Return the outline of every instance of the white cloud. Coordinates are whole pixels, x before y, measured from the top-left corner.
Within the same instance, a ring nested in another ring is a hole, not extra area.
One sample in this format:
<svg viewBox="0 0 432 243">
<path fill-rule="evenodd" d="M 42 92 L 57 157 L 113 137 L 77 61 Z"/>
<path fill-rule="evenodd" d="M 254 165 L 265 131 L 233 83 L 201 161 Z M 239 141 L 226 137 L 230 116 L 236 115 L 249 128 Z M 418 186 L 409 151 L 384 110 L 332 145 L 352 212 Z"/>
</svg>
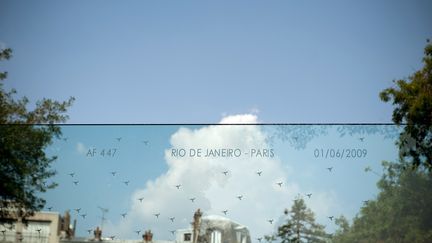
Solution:
<svg viewBox="0 0 432 243">
<path fill-rule="evenodd" d="M 192 219 L 194 211 L 199 208 L 207 214 L 223 215 L 222 210 L 228 210 L 228 217 L 248 227 L 253 238 L 273 232 L 275 226 L 270 224 L 267 220 L 272 218 L 276 221 L 283 213 L 283 209 L 291 206 L 293 200 L 301 191 L 298 185 L 289 179 L 291 169 L 287 169 L 287 165 L 282 163 L 275 152 L 275 157 L 257 157 L 244 156 L 236 158 L 218 158 L 172 157 L 171 148 L 187 150 L 192 149 L 230 148 L 239 149 L 244 152 L 253 149 L 268 149 L 266 142 L 266 135 L 259 126 L 223 126 L 213 125 L 197 129 L 181 128 L 170 137 L 171 149 L 165 149 L 165 159 L 168 165 L 168 171 L 156 179 L 148 181 L 143 188 L 135 191 L 132 196 L 129 216 L 111 228 L 124 237 L 137 237 L 133 230 L 152 229 L 156 239 L 173 239 L 168 230 L 188 228 Z M 253 123 L 257 121 L 256 115 L 247 114 L 224 117 L 220 123 Z M 313 205 L 315 209 L 321 207 L 327 211 L 326 205 Z M 282 188 L 275 183 L 283 181 Z M 168 219 L 175 216 L 174 224 Z M 242 201 L 238 199 L 237 195 L 243 195 Z M 160 213 L 158 220 L 153 214 Z M 262 171 L 262 175 L 258 176 L 256 171 Z M 191 202 L 189 198 L 196 198 L 195 202 Z M 175 188 L 177 184 L 181 184 L 180 189 Z M 319 198 L 326 198 L 321 193 Z M 227 176 L 222 173 L 228 171 Z M 140 202 L 140 197 L 145 198 Z"/>
<path fill-rule="evenodd" d="M 84 144 L 80 142 L 78 142 L 76 146 L 76 151 L 80 154 L 85 154 L 89 151 L 88 150 Z"/>
<path fill-rule="evenodd" d="M 221 119 L 220 124 L 236 124 L 241 123 L 239 124 L 246 123 L 258 123 L 257 116 L 254 114 L 238 114 L 240 115 L 236 115 L 226 116 Z"/>
</svg>

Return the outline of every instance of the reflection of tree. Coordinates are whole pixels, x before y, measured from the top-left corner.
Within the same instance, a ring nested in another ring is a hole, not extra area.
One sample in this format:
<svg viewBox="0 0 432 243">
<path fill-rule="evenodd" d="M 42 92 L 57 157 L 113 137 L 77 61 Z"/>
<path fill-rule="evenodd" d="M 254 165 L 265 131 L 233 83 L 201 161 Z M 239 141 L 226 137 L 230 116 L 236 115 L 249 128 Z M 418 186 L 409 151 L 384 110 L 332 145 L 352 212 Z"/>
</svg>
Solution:
<svg viewBox="0 0 432 243">
<path fill-rule="evenodd" d="M 342 137 L 346 135 L 352 136 L 357 135 L 373 135 L 377 134 L 382 136 L 385 139 L 396 139 L 400 134 L 400 130 L 397 126 L 388 124 L 386 125 L 381 124 L 369 125 L 350 125 L 346 124 L 348 125 L 340 125 L 336 128 L 339 134 L 341 138 Z"/>
<path fill-rule="evenodd" d="M 275 141 L 279 140 L 290 145 L 292 147 L 297 150 L 306 148 L 307 144 L 315 138 L 328 135 L 329 130 L 335 128 L 340 137 L 349 136 L 356 136 L 358 135 L 361 142 L 364 142 L 364 137 L 359 137 L 363 135 L 380 135 L 385 139 L 396 139 L 400 134 L 401 129 L 394 125 L 388 124 L 360 125 L 347 124 L 345 125 L 288 125 L 278 125 L 272 129 L 268 129 L 266 141 L 270 146 L 273 146 Z"/>
<path fill-rule="evenodd" d="M 292 147 L 296 149 L 304 149 L 306 146 L 313 138 L 327 134 L 328 125 L 278 125 L 270 136 L 267 137 L 267 142 L 271 145 L 273 145 L 275 138 L 283 142 L 288 143 Z"/>
</svg>

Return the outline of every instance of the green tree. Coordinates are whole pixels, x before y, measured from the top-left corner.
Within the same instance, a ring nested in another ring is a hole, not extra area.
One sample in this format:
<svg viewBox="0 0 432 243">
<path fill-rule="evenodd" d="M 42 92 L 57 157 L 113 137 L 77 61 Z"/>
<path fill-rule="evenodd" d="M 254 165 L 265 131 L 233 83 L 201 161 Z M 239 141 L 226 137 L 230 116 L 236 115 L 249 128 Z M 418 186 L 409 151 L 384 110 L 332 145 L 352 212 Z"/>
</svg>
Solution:
<svg viewBox="0 0 432 243">
<path fill-rule="evenodd" d="M 345 218 L 335 222 L 340 226 L 333 239 L 336 243 L 356 242 L 432 242 L 432 206 L 432 176 L 427 170 L 415 170 L 407 169 L 407 162 L 392 163 L 383 161 L 383 165 L 386 171 L 378 183 L 378 187 L 380 192 L 375 200 L 371 200 L 364 204 L 359 213 L 353 220 L 353 224 L 349 226 Z"/>
<path fill-rule="evenodd" d="M 420 167 L 425 167 L 432 171 L 432 44 L 428 42 L 424 50 L 425 55 L 423 59 L 424 67 L 408 77 L 409 82 L 403 79 L 395 81 L 396 87 L 387 88 L 380 93 L 380 98 L 385 102 L 393 101 L 394 109 L 392 117 L 393 122 L 398 125 L 405 124 L 404 130 L 400 137 L 398 144 L 400 149 L 400 157 L 410 162 L 414 168 Z"/>
<path fill-rule="evenodd" d="M 36 107 L 32 110 L 28 110 L 27 106 L 29 102 L 26 97 L 15 99 L 16 90 L 6 91 L 3 86 L 3 82 L 7 77 L 7 72 L 0 72 L 0 192 L 0 223 L 11 221 L 11 217 L 19 216 L 24 218 L 43 208 L 45 203 L 44 199 L 40 197 L 41 193 L 56 186 L 54 182 L 49 182 L 49 178 L 53 176 L 56 172 L 49 166 L 57 158 L 47 156 L 44 149 L 53 142 L 53 139 L 61 137 L 61 129 L 57 124 L 66 121 L 68 117 L 65 113 L 75 99 L 72 96 L 69 100 L 62 102 L 55 101 L 48 99 L 44 99 L 36 103 Z M 12 57 L 12 49 L 5 49 L 0 52 L 0 60 L 6 60 Z"/>
<path fill-rule="evenodd" d="M 278 227 L 277 238 L 281 239 L 281 242 L 286 243 L 296 242 L 294 243 L 306 242 L 315 243 L 326 242 L 329 236 L 325 233 L 324 226 L 315 222 L 315 218 L 314 214 L 306 205 L 303 199 L 296 199 L 290 211 L 287 208 L 284 212 L 286 218 L 286 222 L 282 225 Z"/>
</svg>

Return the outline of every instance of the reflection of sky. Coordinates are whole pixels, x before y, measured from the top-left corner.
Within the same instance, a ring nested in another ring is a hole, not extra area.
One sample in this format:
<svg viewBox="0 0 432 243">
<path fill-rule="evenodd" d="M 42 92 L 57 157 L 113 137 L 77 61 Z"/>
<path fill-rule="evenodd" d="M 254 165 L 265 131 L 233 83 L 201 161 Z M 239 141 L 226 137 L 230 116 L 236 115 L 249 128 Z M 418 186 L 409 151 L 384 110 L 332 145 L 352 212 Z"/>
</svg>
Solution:
<svg viewBox="0 0 432 243">
<path fill-rule="evenodd" d="M 97 207 L 109 208 L 106 225 L 115 225 L 122 221 L 120 214 L 130 210 L 133 193 L 148 186 L 148 181 L 154 180 L 167 172 L 168 166 L 164 159 L 166 149 L 170 148 L 170 137 L 180 126 L 172 125 L 134 126 L 112 126 L 81 125 L 63 127 L 63 132 L 68 141 L 58 140 L 47 151 L 59 156 L 53 167 L 59 172 L 54 180 L 60 184 L 57 188 L 46 193 L 47 207 L 53 206 L 53 211 L 63 212 L 70 209 L 74 218 L 78 219 L 78 235 L 87 235 L 86 230 L 94 227 L 101 222 L 101 212 Z M 357 134 L 341 136 L 335 127 L 327 126 L 324 133 L 312 136 L 310 141 L 305 142 L 304 147 L 297 147 L 296 142 L 303 142 L 301 135 L 295 134 L 297 141 L 273 138 L 273 146 L 277 158 L 281 161 L 287 176 L 285 184 L 295 185 L 308 205 L 315 211 L 318 222 L 327 225 L 326 230 L 333 231 L 334 227 L 327 217 L 331 215 L 338 216 L 342 214 L 351 219 L 358 211 L 364 200 L 373 199 L 377 192 L 376 183 L 379 177 L 371 172 L 367 173 L 363 170 L 369 165 L 375 172 L 382 173 L 380 164 L 382 160 L 396 160 L 397 154 L 393 139 L 384 139 L 382 134 L 375 132 L 368 134 Z M 367 149 L 367 156 L 363 158 L 339 159 L 314 158 L 314 149 L 334 149 L 358 149 Z M 274 126 L 260 127 L 270 136 L 281 132 Z M 101 149 L 117 149 L 114 157 L 100 155 Z M 153 227 L 151 225 L 135 226 L 126 237 L 135 238 L 133 230 Z M 72 210 L 76 208 L 82 208 L 80 214 L 87 214 L 85 221 Z M 86 156 L 87 152 L 94 148 L 99 153 L 93 157 Z M 171 236 L 166 232 L 158 232 L 161 239 Z M 290 207 L 294 198 L 286 198 L 286 207 Z M 270 215 L 276 219 L 283 213 L 278 208 L 277 215 Z M 184 228 L 189 226 L 187 221 L 177 226 Z M 306 193 L 313 193 L 311 200 L 307 198 Z M 203 126 L 188 126 L 188 128 L 198 128 Z M 326 167 L 334 167 L 331 173 Z M 109 173 L 114 171 L 118 173 L 114 176 Z M 75 173 L 73 179 L 68 173 Z M 72 183 L 77 180 L 78 186 Z M 288 131 L 286 138 L 291 136 Z M 130 181 L 128 186 L 124 181 Z M 192 220 L 192 213 L 188 217 Z M 239 222 L 247 225 L 248 222 Z M 111 227 L 108 231 L 114 231 Z"/>
</svg>

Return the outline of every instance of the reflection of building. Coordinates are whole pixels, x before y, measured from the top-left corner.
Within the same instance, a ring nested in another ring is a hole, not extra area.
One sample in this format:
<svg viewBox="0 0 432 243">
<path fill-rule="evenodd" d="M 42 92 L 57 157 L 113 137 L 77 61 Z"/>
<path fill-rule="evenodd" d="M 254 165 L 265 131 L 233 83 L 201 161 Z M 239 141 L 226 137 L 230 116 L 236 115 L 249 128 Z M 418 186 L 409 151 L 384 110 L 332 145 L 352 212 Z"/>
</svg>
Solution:
<svg viewBox="0 0 432 243">
<path fill-rule="evenodd" d="M 210 216 L 200 217 L 194 217 L 194 221 L 192 224 L 192 229 L 184 229 L 176 231 L 176 238 L 175 243 L 188 243 L 186 242 L 195 243 L 250 243 L 251 241 L 249 231 L 246 226 L 241 225 L 227 218 L 221 216 L 211 215 Z M 199 210 L 195 215 L 201 215 Z"/>
<path fill-rule="evenodd" d="M 9 224 L 0 225 L 0 231 L 3 233 L 0 236 L 0 242 L 16 242 L 16 239 L 21 242 L 26 243 L 55 243 L 59 242 L 60 236 L 60 224 L 61 218 L 58 213 L 50 212 L 35 212 L 33 216 L 26 218 L 27 223 L 21 223 L 17 220 Z"/>
<path fill-rule="evenodd" d="M 0 237 L 0 243 L 6 242 L 11 243 L 15 242 L 26 243 L 95 243 L 99 241 L 113 243 L 251 243 L 249 232 L 247 228 L 225 217 L 212 215 L 202 217 L 202 213 L 198 209 L 194 216 L 194 221 L 191 228 L 185 229 L 180 229 L 175 231 L 175 241 L 154 240 L 153 233 L 149 230 L 143 233 L 143 240 L 126 240 L 114 238 L 108 238 L 103 236 L 103 232 L 98 228 L 94 230 L 94 236 L 89 238 L 75 237 L 75 232 L 76 220 L 71 225 L 71 218 L 68 211 L 62 216 L 54 212 L 35 212 L 34 216 L 26 218 L 27 224 L 14 222 L 10 225 L 0 225 L 0 230 L 3 234 Z"/>
</svg>

